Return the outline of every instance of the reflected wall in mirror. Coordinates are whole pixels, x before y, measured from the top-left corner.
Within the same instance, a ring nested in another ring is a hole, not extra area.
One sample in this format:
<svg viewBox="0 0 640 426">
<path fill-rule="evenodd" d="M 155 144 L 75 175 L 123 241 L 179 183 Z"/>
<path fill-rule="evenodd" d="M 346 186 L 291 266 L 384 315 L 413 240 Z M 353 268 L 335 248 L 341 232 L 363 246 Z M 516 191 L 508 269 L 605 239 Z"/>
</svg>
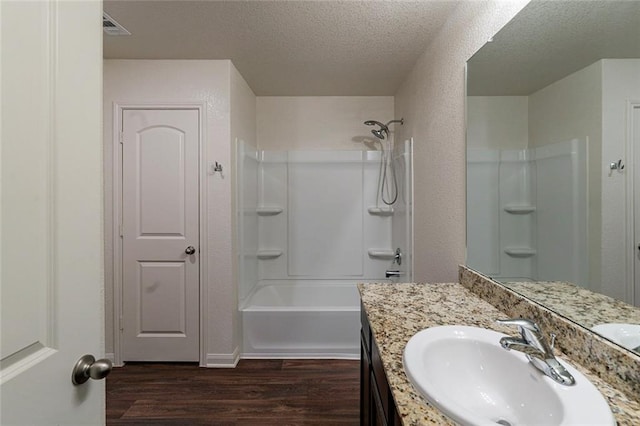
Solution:
<svg viewBox="0 0 640 426">
<path fill-rule="evenodd" d="M 535 1 L 528 5 L 468 62 L 467 83 L 467 265 L 589 328 L 604 323 L 640 324 L 640 300 L 640 0 L 626 1 Z M 630 349 L 640 346 L 640 328 L 627 327 L 624 332 L 638 338 L 624 341 L 605 330 L 611 339 Z"/>
</svg>

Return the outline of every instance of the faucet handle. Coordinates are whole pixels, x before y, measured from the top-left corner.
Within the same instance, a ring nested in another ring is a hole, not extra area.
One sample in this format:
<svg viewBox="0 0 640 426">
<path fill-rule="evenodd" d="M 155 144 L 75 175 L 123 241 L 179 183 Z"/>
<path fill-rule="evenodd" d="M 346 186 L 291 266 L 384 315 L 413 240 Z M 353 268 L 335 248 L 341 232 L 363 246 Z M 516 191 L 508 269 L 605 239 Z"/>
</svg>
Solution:
<svg viewBox="0 0 640 426">
<path fill-rule="evenodd" d="M 542 333 L 539 327 L 534 321 L 528 319 L 520 318 L 511 318 L 513 319 L 496 320 L 497 323 L 504 325 L 514 325 L 519 327 L 520 331 L 527 330 L 538 333 Z"/>
</svg>

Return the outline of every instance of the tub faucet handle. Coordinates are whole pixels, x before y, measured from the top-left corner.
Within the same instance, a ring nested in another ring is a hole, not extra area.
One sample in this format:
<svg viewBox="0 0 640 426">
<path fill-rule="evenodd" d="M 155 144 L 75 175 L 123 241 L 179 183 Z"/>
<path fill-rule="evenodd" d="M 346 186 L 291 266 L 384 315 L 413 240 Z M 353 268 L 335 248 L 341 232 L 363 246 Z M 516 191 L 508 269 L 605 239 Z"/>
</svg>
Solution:
<svg viewBox="0 0 640 426">
<path fill-rule="evenodd" d="M 394 263 L 400 266 L 401 264 L 402 266 L 402 252 L 400 248 L 397 248 L 395 252 L 394 257 L 392 264 Z"/>
</svg>

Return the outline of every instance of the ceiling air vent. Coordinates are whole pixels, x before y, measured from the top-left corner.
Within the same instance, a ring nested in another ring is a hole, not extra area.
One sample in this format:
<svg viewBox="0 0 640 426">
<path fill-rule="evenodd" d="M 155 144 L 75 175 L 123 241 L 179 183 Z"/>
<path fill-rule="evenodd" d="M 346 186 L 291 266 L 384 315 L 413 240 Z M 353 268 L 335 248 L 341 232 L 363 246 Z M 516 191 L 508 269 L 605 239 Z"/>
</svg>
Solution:
<svg viewBox="0 0 640 426">
<path fill-rule="evenodd" d="M 128 31 L 112 18 L 107 14 L 103 12 L 103 28 L 104 32 L 108 35 L 115 36 L 126 35 L 130 35 L 132 34 Z"/>
</svg>

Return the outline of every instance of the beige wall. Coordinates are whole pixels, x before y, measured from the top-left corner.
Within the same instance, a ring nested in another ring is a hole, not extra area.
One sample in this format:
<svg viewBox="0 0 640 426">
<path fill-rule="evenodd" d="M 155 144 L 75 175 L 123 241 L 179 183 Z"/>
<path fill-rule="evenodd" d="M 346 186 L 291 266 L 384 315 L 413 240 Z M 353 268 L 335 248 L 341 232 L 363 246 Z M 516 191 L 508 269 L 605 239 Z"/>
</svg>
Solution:
<svg viewBox="0 0 640 426">
<path fill-rule="evenodd" d="M 414 201 L 415 268 L 414 280 L 436 282 L 457 281 L 457 265 L 465 262 L 465 168 L 465 63 L 481 46 L 515 15 L 529 1 L 520 0 L 511 2 L 483 1 L 462 2 L 435 39 L 427 48 L 395 95 L 395 114 L 405 118 L 405 125 L 399 128 L 396 141 L 414 137 L 414 174 L 415 178 Z"/>
<path fill-rule="evenodd" d="M 468 148 L 479 148 L 499 150 L 516 150 L 528 148 L 528 97 L 524 96 L 468 96 L 467 101 L 467 140 Z"/>
<path fill-rule="evenodd" d="M 112 209 L 113 107 L 113 103 L 154 104 L 202 103 L 205 107 L 203 151 L 208 164 L 218 161 L 225 168 L 223 173 L 210 174 L 206 170 L 204 177 L 207 208 L 206 218 L 207 240 L 200 245 L 207 244 L 208 257 L 204 260 L 208 271 L 204 281 L 208 294 L 206 309 L 202 314 L 207 323 L 205 341 L 206 363 L 210 365 L 233 365 L 238 354 L 237 315 L 236 288 L 233 275 L 232 183 L 231 179 L 232 161 L 231 136 L 255 138 L 255 131 L 251 123 L 254 118 L 253 95 L 236 71 L 230 61 L 170 60 L 107 60 L 104 64 L 104 146 L 105 168 L 105 259 L 106 346 L 106 353 L 114 351 L 113 308 L 113 248 Z"/>
<path fill-rule="evenodd" d="M 566 141 L 579 137 L 589 136 L 589 142 L 590 154 L 600 149 L 601 119 L 600 114 L 602 98 L 602 69 L 601 62 L 597 62 L 587 67 L 551 84 L 529 96 L 529 134 L 530 148 Z"/>
<path fill-rule="evenodd" d="M 258 148 L 262 150 L 364 150 L 379 149 L 378 140 L 370 132 L 371 128 L 362 123 L 367 120 L 376 120 L 385 123 L 394 118 L 394 101 L 392 96 L 307 96 L 309 97 L 257 97 L 257 126 Z"/>
</svg>

